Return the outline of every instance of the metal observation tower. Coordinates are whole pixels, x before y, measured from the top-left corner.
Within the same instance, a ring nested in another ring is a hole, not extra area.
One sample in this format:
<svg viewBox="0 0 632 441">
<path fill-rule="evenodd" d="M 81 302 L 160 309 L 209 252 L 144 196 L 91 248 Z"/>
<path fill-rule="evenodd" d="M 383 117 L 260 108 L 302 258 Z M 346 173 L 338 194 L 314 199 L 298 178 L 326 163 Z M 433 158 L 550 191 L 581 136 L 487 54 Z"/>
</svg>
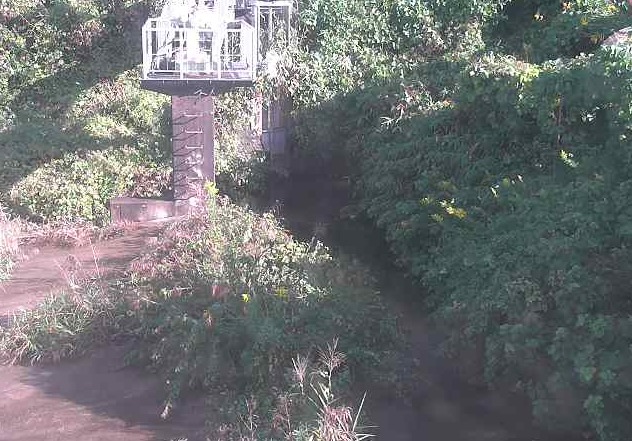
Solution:
<svg viewBox="0 0 632 441">
<path fill-rule="evenodd" d="M 215 179 L 214 152 L 213 96 L 238 87 L 253 87 L 261 66 L 274 64 L 278 58 L 275 48 L 289 40 L 293 0 L 168 0 L 159 17 L 147 19 L 142 29 L 142 44 L 143 58 L 141 87 L 171 96 L 173 172 L 173 201 L 163 201 L 128 198 L 115 198 L 110 203 L 112 220 L 147 220 L 185 214 L 200 204 L 204 183 Z"/>
</svg>

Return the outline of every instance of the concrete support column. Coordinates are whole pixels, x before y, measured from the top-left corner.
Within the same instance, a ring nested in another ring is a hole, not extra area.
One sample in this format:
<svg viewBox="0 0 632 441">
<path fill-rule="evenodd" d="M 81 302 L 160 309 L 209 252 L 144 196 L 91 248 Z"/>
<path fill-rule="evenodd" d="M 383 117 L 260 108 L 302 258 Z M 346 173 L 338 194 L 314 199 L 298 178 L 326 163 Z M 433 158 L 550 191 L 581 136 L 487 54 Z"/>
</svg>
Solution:
<svg viewBox="0 0 632 441">
<path fill-rule="evenodd" d="M 173 184 L 175 211 L 177 215 L 185 214 L 204 203 L 204 185 L 206 181 L 215 181 L 214 147 L 214 124 L 213 120 L 214 104 L 212 94 L 198 94 L 190 96 L 172 96 L 172 137 L 173 159 Z"/>
</svg>

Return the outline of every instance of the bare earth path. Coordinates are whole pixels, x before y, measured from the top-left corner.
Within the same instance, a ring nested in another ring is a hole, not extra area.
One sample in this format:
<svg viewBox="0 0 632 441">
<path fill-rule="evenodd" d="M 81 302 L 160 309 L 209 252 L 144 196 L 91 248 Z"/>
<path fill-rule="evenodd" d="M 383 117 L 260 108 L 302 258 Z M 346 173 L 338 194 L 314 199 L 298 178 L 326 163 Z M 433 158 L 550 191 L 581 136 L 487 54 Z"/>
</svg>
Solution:
<svg viewBox="0 0 632 441">
<path fill-rule="evenodd" d="M 97 350 L 83 358 L 54 365 L 34 366 L 14 366 L 0 365 L 0 441 L 33 441 L 80 440 L 85 441 L 110 440 L 139 441 L 180 439 L 201 440 L 205 414 L 203 399 L 191 399 L 179 407 L 169 421 L 161 421 L 160 416 L 163 397 L 163 387 L 158 377 L 138 369 L 124 367 L 123 360 L 127 347 L 113 345 Z M 29 307 L 40 301 L 53 290 L 67 286 L 73 271 L 86 275 L 99 273 L 103 276 L 111 276 L 123 271 L 131 260 L 139 254 L 149 241 L 159 233 L 159 225 L 149 224 L 137 228 L 121 237 L 91 246 L 64 249 L 54 248 L 43 249 L 19 265 L 10 280 L 0 284 L 0 317 L 20 307 Z"/>
<path fill-rule="evenodd" d="M 18 265 L 8 281 L 0 282 L 0 315 L 4 315 L 20 308 L 27 308 L 37 303 L 47 296 L 53 290 L 68 287 L 70 277 L 74 271 L 80 275 L 94 275 L 98 272 L 102 276 L 113 276 L 124 271 L 131 260 L 139 255 L 148 242 L 160 232 L 160 224 L 146 224 L 138 226 L 119 237 L 106 241 L 98 242 L 93 246 L 86 246 L 71 248 L 63 248 L 49 247 L 27 250 L 28 257 Z"/>
</svg>

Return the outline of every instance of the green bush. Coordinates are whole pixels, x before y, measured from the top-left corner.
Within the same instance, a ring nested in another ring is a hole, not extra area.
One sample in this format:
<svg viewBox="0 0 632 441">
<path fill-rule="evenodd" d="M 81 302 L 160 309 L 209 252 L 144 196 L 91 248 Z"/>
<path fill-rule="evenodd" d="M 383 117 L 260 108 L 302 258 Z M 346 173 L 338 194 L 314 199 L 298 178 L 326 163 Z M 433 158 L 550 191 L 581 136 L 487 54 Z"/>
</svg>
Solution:
<svg viewBox="0 0 632 441">
<path fill-rule="evenodd" d="M 522 90 L 518 89 L 509 103 L 521 117 L 516 125 L 515 116 L 505 108 L 504 113 L 516 126 L 529 129 L 515 141 L 515 151 L 500 142 L 489 145 L 504 155 L 495 164 L 482 156 L 468 163 L 471 171 L 482 165 L 491 180 L 466 184 L 472 194 L 457 190 L 453 196 L 468 215 L 464 219 L 447 223 L 425 269 L 425 281 L 433 290 L 442 317 L 457 325 L 453 337 L 467 341 L 482 334 L 486 342 L 486 374 L 489 380 L 506 380 L 527 390 L 533 398 L 535 415 L 541 420 L 565 428 L 590 428 L 603 440 L 629 439 L 629 402 L 632 384 L 628 378 L 629 354 L 621 349 L 630 345 L 628 286 L 625 280 L 630 273 L 627 255 L 630 219 L 624 202 L 629 196 L 629 140 L 631 81 L 629 59 L 604 52 L 598 56 L 547 66 Z M 503 115 L 498 125 L 478 124 L 475 132 L 483 134 L 509 126 Z M 471 102 L 480 107 L 480 98 Z"/>
<path fill-rule="evenodd" d="M 139 310 L 140 333 L 147 346 L 146 359 L 167 374 L 171 394 L 175 397 L 181 388 L 192 384 L 216 385 L 230 377 L 241 387 L 265 390 L 275 384 L 283 383 L 284 371 L 294 356 L 308 348 L 324 345 L 336 336 L 340 336 L 340 349 L 347 354 L 350 368 L 357 374 L 372 370 L 394 339 L 394 323 L 371 288 L 371 277 L 354 263 L 332 258 L 321 245 L 297 242 L 281 229 L 271 215 L 261 216 L 221 201 L 212 202 L 208 217 L 196 218 L 175 225 L 166 232 L 164 244 L 135 264 L 137 274 L 150 283 L 159 294 L 146 307 Z"/>
<path fill-rule="evenodd" d="M 0 16 L 0 41 L 4 49 L 0 62 L 4 68 L 0 74 L 0 103 L 6 105 L 24 90 L 34 87 L 46 78 L 77 67 L 81 64 L 92 62 L 100 56 L 103 49 L 110 50 L 116 49 L 117 58 L 110 57 L 110 64 L 126 63 L 130 58 L 129 44 L 126 40 L 130 29 L 138 26 L 133 17 L 147 6 L 142 1 L 122 2 L 124 1 L 105 2 L 90 0 L 80 2 L 64 0 L 42 3 L 35 0 L 9 0 L 3 3 L 3 10 Z M 111 69 L 101 70 L 100 75 L 111 72 Z"/>
<path fill-rule="evenodd" d="M 400 261 L 427 285 L 437 321 L 450 336 L 445 349 L 457 354 L 478 346 L 485 349 L 485 375 L 489 382 L 527 391 L 533 399 L 535 416 L 546 424 L 569 430 L 591 429 L 603 440 L 629 439 L 630 356 L 624 348 L 630 346 L 628 285 L 629 211 L 625 202 L 630 196 L 630 132 L 632 88 L 629 57 L 624 53 L 605 50 L 596 55 L 534 66 L 507 56 L 485 55 L 464 70 L 455 95 L 444 103 L 423 98 L 421 109 L 409 105 L 403 113 L 397 107 L 381 129 L 363 137 L 363 143 L 350 144 L 359 161 L 363 206 L 384 229 Z M 403 90 L 404 97 L 419 96 L 425 96 L 422 88 Z"/>
<path fill-rule="evenodd" d="M 154 197 L 163 195 L 170 186 L 169 141 L 170 126 L 169 97 L 140 89 L 139 69 L 130 69 L 112 78 L 104 78 L 91 87 L 76 92 L 74 97 L 62 106 L 54 106 L 50 109 L 31 109 L 19 115 L 12 127 L 0 135 L 0 149 L 7 153 L 1 161 L 0 185 L 5 188 L 5 199 L 35 217 L 43 220 L 80 218 L 103 224 L 107 218 L 107 200 L 114 196 Z M 217 179 L 223 191 L 235 198 L 245 198 L 247 194 L 266 194 L 266 158 L 251 132 L 250 125 L 252 118 L 252 94 L 244 89 L 217 96 L 215 110 Z M 54 121 L 53 113 L 60 119 Z M 50 204 L 60 200 L 62 204 Z"/>
<path fill-rule="evenodd" d="M 11 202 L 27 211 L 27 214 L 40 220 L 86 219 L 101 225 L 109 222 L 109 214 L 108 203 L 110 198 L 117 196 L 150 197 L 160 196 L 167 190 L 170 183 L 170 170 L 168 166 L 156 164 L 155 156 L 148 152 L 147 148 L 132 148 L 128 147 L 95 151 L 89 151 L 83 154 L 77 153 L 69 153 L 42 166 L 14 185 L 10 193 Z"/>
<path fill-rule="evenodd" d="M 485 38 L 488 43 L 531 62 L 541 62 L 562 57 L 573 57 L 583 53 L 594 52 L 605 39 L 614 32 L 629 25 L 630 19 L 627 13 L 629 7 L 625 0 L 600 0 L 560 2 L 555 0 L 513 0 L 505 4 L 500 14 L 485 30 Z"/>
</svg>

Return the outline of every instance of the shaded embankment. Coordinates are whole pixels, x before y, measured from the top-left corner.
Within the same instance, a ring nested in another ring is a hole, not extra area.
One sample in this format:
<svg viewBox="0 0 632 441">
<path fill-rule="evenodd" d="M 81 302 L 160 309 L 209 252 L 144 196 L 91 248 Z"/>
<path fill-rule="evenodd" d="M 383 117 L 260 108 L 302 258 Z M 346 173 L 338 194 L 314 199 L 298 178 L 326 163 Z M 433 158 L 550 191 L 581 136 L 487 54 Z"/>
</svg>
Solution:
<svg viewBox="0 0 632 441">
<path fill-rule="evenodd" d="M 423 303 L 423 289 L 412 283 L 395 265 L 382 236 L 368 221 L 340 216 L 346 205 L 349 201 L 349 190 L 342 181 L 337 184 L 326 178 L 297 180 L 285 186 L 281 211 L 289 228 L 297 235 L 307 239 L 316 236 L 334 249 L 356 257 L 371 266 L 385 300 L 400 317 L 401 326 L 408 337 L 408 346 L 397 369 L 399 390 L 380 390 L 373 385 L 365 385 L 368 391 L 366 405 L 368 420 L 378 427 L 368 431 L 378 434 L 378 439 L 388 441 L 574 441 L 568 434 L 554 434 L 533 426 L 529 399 L 519 394 L 488 390 L 483 387 L 470 385 L 458 376 L 456 362 L 440 357 L 438 350 L 440 337 L 429 323 Z"/>
</svg>

